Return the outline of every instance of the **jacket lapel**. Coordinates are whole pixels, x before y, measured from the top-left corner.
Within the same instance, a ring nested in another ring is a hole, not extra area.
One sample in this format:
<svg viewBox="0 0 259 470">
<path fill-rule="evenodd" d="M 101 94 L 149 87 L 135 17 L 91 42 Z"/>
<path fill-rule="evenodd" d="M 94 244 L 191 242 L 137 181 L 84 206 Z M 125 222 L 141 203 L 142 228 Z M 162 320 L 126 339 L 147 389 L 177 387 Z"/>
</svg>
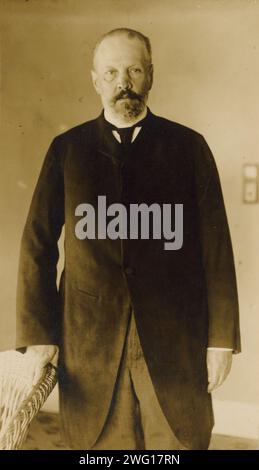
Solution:
<svg viewBox="0 0 259 470">
<path fill-rule="evenodd" d="M 121 144 L 117 141 L 112 132 L 110 124 L 105 120 L 103 110 L 101 114 L 94 122 L 93 136 L 98 152 L 112 159 L 115 163 L 119 163 L 123 164 L 125 160 L 129 155 L 123 148 Z M 140 147 L 144 154 L 152 144 L 152 139 L 157 131 L 156 126 L 156 116 L 152 114 L 148 108 L 148 113 L 143 126 L 137 137 L 131 145 L 130 149 L 134 154 Z"/>
<path fill-rule="evenodd" d="M 96 125 L 95 129 L 96 133 L 97 151 L 117 162 L 122 159 L 121 145 L 116 139 L 113 134 L 110 124 L 105 120 L 104 115 L 103 111 L 96 121 Z"/>
</svg>

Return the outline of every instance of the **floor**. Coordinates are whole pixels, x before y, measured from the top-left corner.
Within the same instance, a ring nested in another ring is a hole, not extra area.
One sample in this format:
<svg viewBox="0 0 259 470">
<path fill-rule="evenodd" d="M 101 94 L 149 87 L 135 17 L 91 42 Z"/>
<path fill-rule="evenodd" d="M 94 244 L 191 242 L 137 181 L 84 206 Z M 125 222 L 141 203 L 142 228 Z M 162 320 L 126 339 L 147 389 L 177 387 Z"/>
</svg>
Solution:
<svg viewBox="0 0 259 470">
<path fill-rule="evenodd" d="M 57 413 L 51 413 L 41 412 L 34 420 L 32 424 L 25 444 L 23 447 L 24 450 L 65 450 L 66 448 L 60 437 L 59 428 L 59 419 Z M 251 440 L 242 438 L 220 435 L 213 435 L 211 441 L 210 450 L 254 450 L 258 449 L 258 442 Z"/>
</svg>

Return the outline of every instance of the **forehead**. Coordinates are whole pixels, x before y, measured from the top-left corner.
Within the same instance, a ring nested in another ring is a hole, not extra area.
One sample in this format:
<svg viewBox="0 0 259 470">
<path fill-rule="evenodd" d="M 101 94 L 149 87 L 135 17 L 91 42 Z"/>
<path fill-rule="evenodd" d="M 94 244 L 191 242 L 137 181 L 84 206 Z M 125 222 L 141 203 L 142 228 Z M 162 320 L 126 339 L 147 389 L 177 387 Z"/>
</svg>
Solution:
<svg viewBox="0 0 259 470">
<path fill-rule="evenodd" d="M 120 35 L 113 36 L 107 37 L 98 45 L 94 59 L 94 64 L 96 68 L 108 66 L 123 64 L 129 65 L 134 63 L 139 62 L 143 63 L 149 60 L 148 53 L 146 49 L 145 45 L 142 41 L 137 38 L 130 38 L 126 36 Z"/>
</svg>

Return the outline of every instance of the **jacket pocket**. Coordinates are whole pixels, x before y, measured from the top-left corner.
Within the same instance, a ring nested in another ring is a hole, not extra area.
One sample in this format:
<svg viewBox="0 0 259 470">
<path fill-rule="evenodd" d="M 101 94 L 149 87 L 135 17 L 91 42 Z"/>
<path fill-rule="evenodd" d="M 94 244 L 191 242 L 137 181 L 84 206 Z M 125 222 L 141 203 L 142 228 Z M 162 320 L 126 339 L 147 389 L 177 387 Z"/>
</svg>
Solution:
<svg viewBox="0 0 259 470">
<path fill-rule="evenodd" d="M 100 299 L 100 295 L 98 293 L 94 292 L 91 291 L 83 287 L 83 288 L 80 286 L 76 285 L 76 290 L 88 296 L 93 298 L 94 299 L 98 299 L 96 300 Z"/>
<path fill-rule="evenodd" d="M 87 297 L 90 299 L 100 302 L 107 302 L 109 303 L 114 301 L 114 297 L 111 295 L 105 295 L 109 293 L 107 293 L 102 291 L 101 289 L 99 290 L 98 286 L 92 285 L 88 285 L 88 283 L 87 282 L 83 283 L 77 280 L 73 280 L 75 281 L 70 281 L 70 286 L 74 292 L 78 292 L 78 294 L 83 294 L 81 295 Z"/>
</svg>

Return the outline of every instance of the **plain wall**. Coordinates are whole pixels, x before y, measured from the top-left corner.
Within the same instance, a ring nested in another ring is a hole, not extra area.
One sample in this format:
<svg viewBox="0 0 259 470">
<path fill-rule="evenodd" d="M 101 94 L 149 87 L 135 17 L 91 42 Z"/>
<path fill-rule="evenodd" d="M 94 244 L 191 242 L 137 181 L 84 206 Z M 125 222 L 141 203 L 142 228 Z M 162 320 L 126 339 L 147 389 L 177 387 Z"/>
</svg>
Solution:
<svg viewBox="0 0 259 470">
<path fill-rule="evenodd" d="M 150 95 L 149 106 L 154 113 L 182 123 L 197 130 L 204 135 L 212 150 L 220 173 L 234 249 L 238 281 L 243 353 L 234 357 L 232 373 L 223 386 L 214 394 L 216 405 L 221 409 L 221 402 L 232 403 L 234 420 L 235 409 L 243 410 L 244 429 L 253 427 L 253 437 L 259 420 L 255 413 L 259 408 L 259 372 L 258 368 L 259 350 L 258 334 L 259 296 L 258 282 L 259 256 L 259 205 L 242 203 L 242 164 L 247 163 L 259 164 L 259 135 L 258 131 L 259 113 L 259 4 L 253 0 L 231 0 L 227 1 L 143 0 L 120 1 L 114 0 L 52 0 L 37 1 L 1 0 L 1 107 L 0 238 L 1 261 L 0 278 L 1 284 L 0 307 L 0 349 L 10 349 L 14 345 L 16 277 L 20 238 L 35 184 L 47 149 L 54 136 L 73 126 L 97 116 L 101 110 L 100 102 L 93 89 L 90 78 L 92 50 L 95 42 L 101 34 L 116 27 L 126 26 L 138 29 L 150 37 L 153 46 L 154 84 Z M 50 403 L 56 408 L 56 396 Z"/>
</svg>

